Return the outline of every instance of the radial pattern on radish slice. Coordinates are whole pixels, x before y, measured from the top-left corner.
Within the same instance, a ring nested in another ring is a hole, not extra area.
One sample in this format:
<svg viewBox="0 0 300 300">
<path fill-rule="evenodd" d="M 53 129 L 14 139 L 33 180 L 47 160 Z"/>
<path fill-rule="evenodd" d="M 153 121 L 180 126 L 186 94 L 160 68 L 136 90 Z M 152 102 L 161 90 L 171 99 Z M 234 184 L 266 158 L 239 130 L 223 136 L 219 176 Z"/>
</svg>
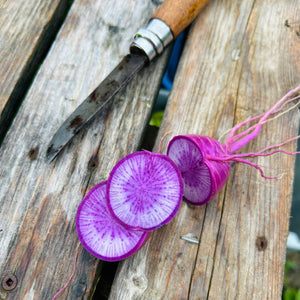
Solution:
<svg viewBox="0 0 300 300">
<path fill-rule="evenodd" d="M 168 147 L 167 154 L 174 162 L 178 167 L 182 176 L 184 184 L 184 197 L 186 201 L 196 205 L 202 205 L 206 203 L 219 192 L 226 181 L 230 170 L 230 162 L 212 161 L 207 159 L 206 155 L 213 155 L 214 157 L 223 156 L 226 150 L 222 145 L 212 138 L 206 136 L 190 135 L 181 135 L 173 138 L 170 142 Z"/>
<path fill-rule="evenodd" d="M 129 230 L 118 223 L 112 218 L 107 208 L 106 199 L 106 182 L 102 182 L 90 190 L 79 206 L 76 217 L 76 227 L 79 239 L 86 250 L 99 259 L 109 261 L 117 261 L 127 258 L 141 248 L 148 238 L 149 233 L 138 231 L 133 231 Z"/>
<path fill-rule="evenodd" d="M 129 155 L 119 161 L 113 169 L 108 179 L 107 186 L 107 198 L 109 211 L 119 222 L 128 228 L 136 230 L 144 230 L 148 231 L 153 230 L 169 222 L 177 212 L 181 202 L 183 193 L 183 182 L 179 171 L 177 167 L 171 159 L 165 155 L 145 151 L 141 151 Z"/>
</svg>

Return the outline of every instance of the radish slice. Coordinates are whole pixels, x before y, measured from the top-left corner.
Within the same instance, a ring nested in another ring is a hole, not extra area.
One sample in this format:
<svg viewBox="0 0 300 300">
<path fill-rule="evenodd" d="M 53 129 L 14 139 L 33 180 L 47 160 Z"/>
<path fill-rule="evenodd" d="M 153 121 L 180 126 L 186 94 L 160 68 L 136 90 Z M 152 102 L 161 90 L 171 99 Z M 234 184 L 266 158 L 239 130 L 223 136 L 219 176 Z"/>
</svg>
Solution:
<svg viewBox="0 0 300 300">
<path fill-rule="evenodd" d="M 86 250 L 99 259 L 107 261 L 118 261 L 126 258 L 133 254 L 141 248 L 146 241 L 149 235 L 149 233 L 128 230 L 114 220 L 111 216 L 106 205 L 106 182 L 100 183 L 90 190 L 79 206 L 76 217 L 76 227 L 79 239 Z"/>
<path fill-rule="evenodd" d="M 168 147 L 167 154 L 174 162 L 178 167 L 182 176 L 184 184 L 184 199 L 188 202 L 195 205 L 202 205 L 206 203 L 216 195 L 220 190 L 222 188 L 228 177 L 230 169 L 230 162 L 214 161 L 207 158 L 211 156 L 216 157 L 223 156 L 226 151 L 226 148 L 215 140 L 207 136 L 189 135 L 181 135 L 173 138 L 170 142 Z"/>
<path fill-rule="evenodd" d="M 149 231 L 157 228 L 169 222 L 174 216 L 178 210 L 181 203 L 183 192 L 183 182 L 179 171 L 177 167 L 171 159 L 165 155 L 144 151 L 133 153 L 120 160 L 113 169 L 107 182 L 107 194 L 108 208 L 111 214 L 122 224 L 129 229 Z"/>
</svg>

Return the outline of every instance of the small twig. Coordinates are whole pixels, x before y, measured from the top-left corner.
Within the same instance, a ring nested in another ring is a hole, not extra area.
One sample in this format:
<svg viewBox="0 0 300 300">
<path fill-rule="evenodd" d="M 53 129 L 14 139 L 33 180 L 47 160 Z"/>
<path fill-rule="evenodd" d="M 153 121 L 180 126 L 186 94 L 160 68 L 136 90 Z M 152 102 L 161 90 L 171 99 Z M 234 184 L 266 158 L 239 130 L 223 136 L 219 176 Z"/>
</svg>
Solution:
<svg viewBox="0 0 300 300">
<path fill-rule="evenodd" d="M 194 244 L 199 244 L 199 242 L 198 238 L 190 233 L 187 234 L 183 236 L 180 236 L 180 240 L 181 239 Z"/>
<path fill-rule="evenodd" d="M 162 145 L 165 140 L 169 134 L 170 135 L 172 133 L 171 129 L 170 131 L 167 131 L 163 136 L 160 141 L 158 151 L 158 153 L 161 153 L 162 149 Z"/>
</svg>

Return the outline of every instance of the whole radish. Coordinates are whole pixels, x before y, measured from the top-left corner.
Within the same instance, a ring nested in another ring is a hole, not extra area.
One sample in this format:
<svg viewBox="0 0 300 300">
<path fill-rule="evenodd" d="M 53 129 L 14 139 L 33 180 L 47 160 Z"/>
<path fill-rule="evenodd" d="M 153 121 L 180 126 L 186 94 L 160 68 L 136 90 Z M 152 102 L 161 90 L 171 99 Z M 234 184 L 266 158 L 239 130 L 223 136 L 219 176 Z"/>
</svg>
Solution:
<svg viewBox="0 0 300 300">
<path fill-rule="evenodd" d="M 196 205 L 205 204 L 218 193 L 223 186 L 227 179 L 230 171 L 230 162 L 224 161 L 226 162 L 210 160 L 209 157 L 221 157 L 228 152 L 225 145 L 221 145 L 219 142 L 212 138 L 207 136 L 189 135 L 180 135 L 173 138 L 170 142 L 168 147 L 167 154 L 175 163 L 178 167 L 181 173 L 184 183 L 184 198 L 192 204 Z"/>
<path fill-rule="evenodd" d="M 270 110 L 263 114 L 247 120 L 237 125 L 230 131 L 224 144 L 208 136 L 194 135 L 189 134 L 176 136 L 170 141 L 167 151 L 167 155 L 173 160 L 180 170 L 184 183 L 184 197 L 187 202 L 196 205 L 203 205 L 212 199 L 221 189 L 224 185 L 229 175 L 231 162 L 241 162 L 254 167 L 259 170 L 262 176 L 267 179 L 273 179 L 276 177 L 266 177 L 259 166 L 245 159 L 246 157 L 268 156 L 280 152 L 291 155 L 299 152 L 287 152 L 278 148 L 283 145 L 289 142 L 299 138 L 299 135 L 279 144 L 270 146 L 255 153 L 250 153 L 234 154 L 258 135 L 263 124 L 271 120 L 269 117 L 282 111 L 285 106 L 292 101 L 299 100 L 300 96 L 298 95 L 293 98 L 290 97 L 300 91 L 300 85 L 287 94 L 273 106 Z M 236 133 L 241 127 L 257 119 L 257 123 L 240 133 Z M 277 148 L 276 150 L 269 152 L 267 151 L 273 148 Z"/>
</svg>

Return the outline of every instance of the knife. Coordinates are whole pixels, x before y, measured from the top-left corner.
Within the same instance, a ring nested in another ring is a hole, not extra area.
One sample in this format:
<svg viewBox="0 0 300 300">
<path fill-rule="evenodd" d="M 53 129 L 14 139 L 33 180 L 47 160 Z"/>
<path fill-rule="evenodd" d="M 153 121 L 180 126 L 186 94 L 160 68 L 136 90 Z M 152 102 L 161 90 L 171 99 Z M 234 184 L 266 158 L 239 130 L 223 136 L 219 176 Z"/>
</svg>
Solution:
<svg viewBox="0 0 300 300">
<path fill-rule="evenodd" d="M 133 77 L 136 73 L 164 51 L 164 50 L 194 19 L 206 4 L 209 0 L 165 0 L 152 16 L 148 24 L 145 28 L 141 28 L 136 34 L 130 46 L 129 54 L 125 56 L 119 64 L 79 106 L 75 110 L 65 121 L 54 135 L 48 146 L 46 154 L 46 162 L 50 163 L 68 143 L 80 130 L 84 126 L 97 114 L 102 110 L 105 106 Z"/>
</svg>

